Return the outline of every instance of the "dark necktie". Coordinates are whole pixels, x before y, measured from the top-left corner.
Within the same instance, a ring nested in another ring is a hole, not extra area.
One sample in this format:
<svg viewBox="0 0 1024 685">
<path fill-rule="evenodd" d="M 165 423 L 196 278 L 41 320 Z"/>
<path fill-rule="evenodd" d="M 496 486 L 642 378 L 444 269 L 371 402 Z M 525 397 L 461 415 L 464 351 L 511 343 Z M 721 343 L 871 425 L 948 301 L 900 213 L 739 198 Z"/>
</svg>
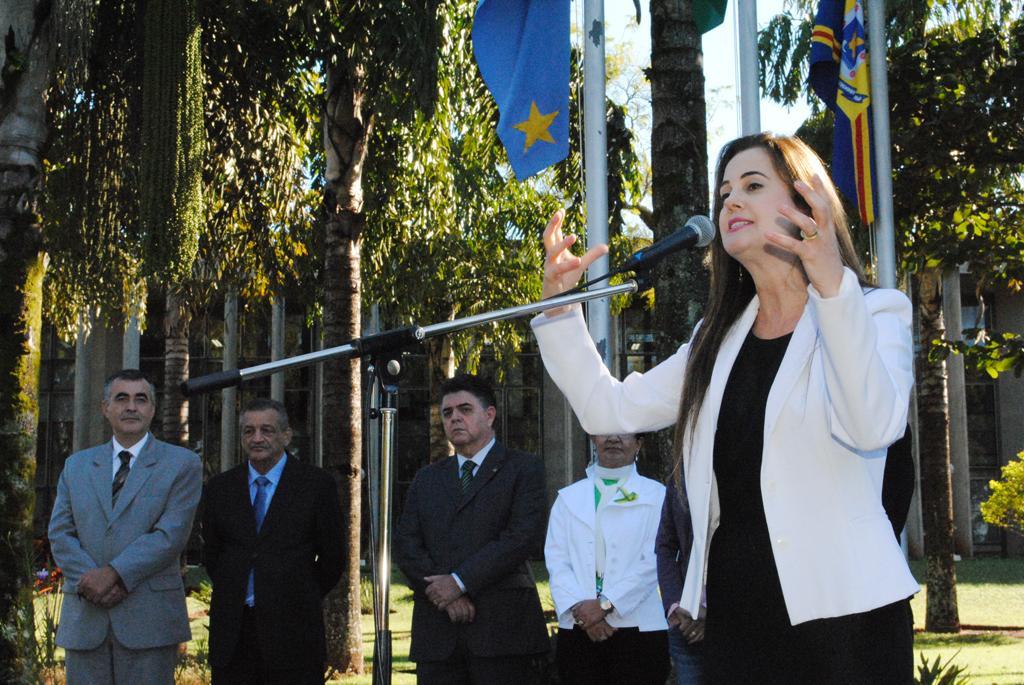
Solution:
<svg viewBox="0 0 1024 685">
<path fill-rule="evenodd" d="M 123 487 L 128 477 L 130 470 L 130 461 L 132 456 L 130 452 L 126 450 L 122 450 L 118 455 L 121 463 L 114 477 L 112 485 L 112 506 L 116 505 L 119 493 Z"/>
<path fill-rule="evenodd" d="M 463 494 L 466 492 L 473 478 L 473 474 L 475 463 L 470 460 L 466 460 L 461 467 L 460 481 Z"/>
</svg>

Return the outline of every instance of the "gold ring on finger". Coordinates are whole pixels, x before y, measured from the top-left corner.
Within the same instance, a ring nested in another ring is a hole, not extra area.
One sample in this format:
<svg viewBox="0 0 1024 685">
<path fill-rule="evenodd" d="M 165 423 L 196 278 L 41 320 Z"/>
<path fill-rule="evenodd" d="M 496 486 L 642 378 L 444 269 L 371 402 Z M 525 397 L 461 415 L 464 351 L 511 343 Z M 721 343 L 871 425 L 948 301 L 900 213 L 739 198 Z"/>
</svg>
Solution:
<svg viewBox="0 0 1024 685">
<path fill-rule="evenodd" d="M 815 230 L 813 234 L 806 234 L 801 229 L 800 233 L 801 237 L 806 241 L 815 240 L 819 235 L 819 231 Z"/>
</svg>

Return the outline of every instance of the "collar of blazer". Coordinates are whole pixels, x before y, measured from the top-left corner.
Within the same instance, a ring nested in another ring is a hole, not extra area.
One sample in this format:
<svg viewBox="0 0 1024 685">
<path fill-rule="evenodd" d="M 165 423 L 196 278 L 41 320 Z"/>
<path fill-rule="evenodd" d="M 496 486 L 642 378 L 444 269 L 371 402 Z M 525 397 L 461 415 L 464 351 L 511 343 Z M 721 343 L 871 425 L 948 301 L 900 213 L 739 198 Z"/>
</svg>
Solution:
<svg viewBox="0 0 1024 685">
<path fill-rule="evenodd" d="M 589 477 L 572 483 L 559 491 L 559 496 L 563 498 L 570 513 L 591 528 L 595 526 L 594 486 Z M 617 508 L 621 507 L 636 508 L 656 505 L 661 506 L 662 500 L 659 495 L 664 486 L 639 475 L 635 470 L 625 488 L 638 496 L 629 502 L 615 500 L 621 495 L 616 491 L 615 496 L 608 506 Z"/>
<path fill-rule="evenodd" d="M 111 457 L 114 445 L 111 440 L 96 448 L 93 454 L 92 487 L 109 522 L 121 515 L 126 509 L 152 474 L 159 461 L 157 454 L 159 445 L 151 433 L 139 454 L 119 495 L 116 508 L 112 507 L 112 486 Z"/>
<path fill-rule="evenodd" d="M 784 403 L 800 376 L 800 372 L 810 360 L 817 341 L 817 330 L 811 310 L 812 306 L 809 299 L 794 330 L 767 399 L 764 428 L 766 436 L 771 432 Z M 759 308 L 759 300 L 756 294 L 723 340 L 713 369 L 712 376 L 698 419 L 696 433 L 713 437 L 717 426 L 720 407 L 726 384 L 738 354 L 752 327 Z M 687 449 L 688 463 L 695 451 Z"/>
<path fill-rule="evenodd" d="M 449 485 L 454 498 L 458 503 L 457 511 L 468 504 L 485 485 L 494 477 L 504 464 L 506 459 L 506 449 L 502 443 L 495 441 L 493 446 L 476 472 L 466 492 L 462 494 L 458 471 L 458 459 L 454 456 L 450 457 L 451 461 L 450 467 L 446 469 L 452 477 L 444 479 Z"/>
</svg>

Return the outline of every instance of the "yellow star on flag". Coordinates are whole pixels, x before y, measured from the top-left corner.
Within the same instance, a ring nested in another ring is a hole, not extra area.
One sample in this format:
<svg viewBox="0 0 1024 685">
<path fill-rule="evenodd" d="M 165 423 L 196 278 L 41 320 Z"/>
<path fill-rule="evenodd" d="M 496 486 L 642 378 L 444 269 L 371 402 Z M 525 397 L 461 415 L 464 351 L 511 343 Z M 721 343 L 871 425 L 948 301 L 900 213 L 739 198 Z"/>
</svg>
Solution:
<svg viewBox="0 0 1024 685">
<path fill-rule="evenodd" d="M 539 140 L 554 144 L 555 141 L 548 130 L 552 123 L 559 113 L 559 111 L 555 111 L 549 114 L 542 114 L 539 110 L 535 101 L 531 101 L 531 107 L 530 114 L 528 119 L 513 125 L 514 128 L 525 133 L 526 137 L 524 151 L 529 150 L 534 143 Z"/>
</svg>

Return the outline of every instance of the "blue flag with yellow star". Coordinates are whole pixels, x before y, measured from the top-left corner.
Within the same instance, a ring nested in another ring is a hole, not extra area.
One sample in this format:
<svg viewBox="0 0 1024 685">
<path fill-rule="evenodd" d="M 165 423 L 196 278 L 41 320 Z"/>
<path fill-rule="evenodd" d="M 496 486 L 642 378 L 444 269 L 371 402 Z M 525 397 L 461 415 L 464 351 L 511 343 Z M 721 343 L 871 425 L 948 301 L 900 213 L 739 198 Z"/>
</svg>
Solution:
<svg viewBox="0 0 1024 685">
<path fill-rule="evenodd" d="M 569 151 L 570 0 L 480 0 L 476 11 L 472 33 L 474 51 L 479 70 L 499 109 L 498 135 L 507 152 L 509 161 L 518 179 L 522 180 L 565 158 Z"/>
<path fill-rule="evenodd" d="M 810 57 L 810 86 L 834 114 L 832 175 L 837 186 L 845 196 L 857 205 L 862 223 L 870 225 L 874 220 L 871 108 L 867 39 L 864 22 L 863 0 L 821 0 L 813 27 Z"/>
</svg>

